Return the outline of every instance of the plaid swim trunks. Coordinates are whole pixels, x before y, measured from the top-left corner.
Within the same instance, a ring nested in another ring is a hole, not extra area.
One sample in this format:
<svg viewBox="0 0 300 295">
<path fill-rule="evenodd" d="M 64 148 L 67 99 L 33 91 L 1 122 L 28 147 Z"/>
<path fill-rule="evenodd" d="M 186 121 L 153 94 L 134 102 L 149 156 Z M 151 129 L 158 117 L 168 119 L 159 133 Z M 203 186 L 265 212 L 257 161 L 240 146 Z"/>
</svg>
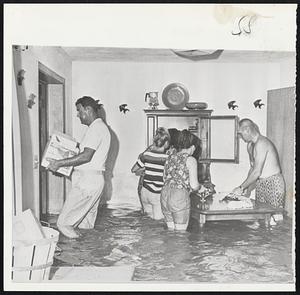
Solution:
<svg viewBox="0 0 300 295">
<path fill-rule="evenodd" d="M 285 182 L 283 177 L 281 173 L 265 178 L 259 179 L 258 180 L 256 184 L 256 201 L 269 204 L 270 205 L 276 208 L 282 208 L 284 207 L 285 197 Z"/>
</svg>

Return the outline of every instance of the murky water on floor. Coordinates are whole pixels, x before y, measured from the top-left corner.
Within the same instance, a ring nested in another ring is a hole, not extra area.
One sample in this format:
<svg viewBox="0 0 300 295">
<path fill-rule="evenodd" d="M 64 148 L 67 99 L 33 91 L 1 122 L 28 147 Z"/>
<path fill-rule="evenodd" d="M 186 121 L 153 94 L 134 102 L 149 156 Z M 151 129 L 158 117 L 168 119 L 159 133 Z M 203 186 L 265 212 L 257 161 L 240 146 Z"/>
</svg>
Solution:
<svg viewBox="0 0 300 295">
<path fill-rule="evenodd" d="M 282 223 L 268 229 L 263 226 L 256 228 L 250 227 L 254 222 L 236 221 L 207 222 L 201 232 L 196 221 L 192 220 L 189 225 L 187 232 L 176 232 L 167 230 L 163 221 L 155 221 L 146 216 L 143 216 L 138 208 L 125 208 L 121 206 L 100 208 L 94 230 L 80 230 L 82 236 L 76 240 L 67 239 L 61 235 L 58 245 L 62 250 L 61 254 L 54 259 L 54 266 L 94 266 L 135 265 L 133 281 L 163 281 L 217 283 L 294 283 L 292 252 L 292 221 L 286 218 Z"/>
</svg>

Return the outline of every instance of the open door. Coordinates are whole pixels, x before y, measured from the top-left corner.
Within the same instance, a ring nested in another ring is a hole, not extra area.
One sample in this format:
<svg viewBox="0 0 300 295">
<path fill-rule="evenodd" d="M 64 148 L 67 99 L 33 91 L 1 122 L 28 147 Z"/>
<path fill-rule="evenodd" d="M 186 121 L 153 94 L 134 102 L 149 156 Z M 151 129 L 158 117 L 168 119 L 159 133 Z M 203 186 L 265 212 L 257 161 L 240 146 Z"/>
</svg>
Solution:
<svg viewBox="0 0 300 295">
<path fill-rule="evenodd" d="M 64 83 L 64 79 L 59 76 L 41 64 L 39 64 L 39 151 L 40 149 L 39 159 L 42 159 L 43 153 L 47 143 L 53 131 L 65 132 L 65 115 Z M 40 167 L 39 177 L 40 193 L 40 216 L 41 220 L 47 220 L 47 215 L 52 214 L 58 214 L 63 204 L 65 196 L 65 181 L 64 177 L 45 170 L 43 167 Z"/>
<path fill-rule="evenodd" d="M 218 162 L 239 163 L 239 151 L 238 128 L 238 124 L 239 120 L 237 116 L 231 116 L 212 116 L 206 119 L 208 122 L 209 129 L 208 136 L 208 156 L 207 160 L 211 162 Z"/>
<path fill-rule="evenodd" d="M 294 212 L 295 192 L 295 118 L 295 87 L 288 87 L 286 88 L 276 89 L 268 91 L 267 110 L 267 136 L 275 145 L 279 155 L 282 171 L 286 184 L 286 194 L 285 209 L 289 216 L 293 216 Z"/>
</svg>

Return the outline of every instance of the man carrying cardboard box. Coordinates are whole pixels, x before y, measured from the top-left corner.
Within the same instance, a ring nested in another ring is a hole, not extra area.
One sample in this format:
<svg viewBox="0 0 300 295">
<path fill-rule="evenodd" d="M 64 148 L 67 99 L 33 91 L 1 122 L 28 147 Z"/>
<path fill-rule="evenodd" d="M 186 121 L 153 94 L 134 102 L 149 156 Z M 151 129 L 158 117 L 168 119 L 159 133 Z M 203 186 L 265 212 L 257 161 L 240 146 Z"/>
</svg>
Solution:
<svg viewBox="0 0 300 295">
<path fill-rule="evenodd" d="M 67 197 L 61 212 L 57 221 L 57 227 L 64 235 L 70 238 L 75 238 L 79 237 L 78 233 L 73 229 L 77 227 L 87 229 L 93 229 L 95 222 L 100 198 L 104 185 L 104 178 L 103 173 L 105 169 L 105 163 L 109 149 L 111 136 L 108 128 L 101 118 L 98 117 L 97 113 L 100 106 L 92 97 L 87 96 L 83 96 L 76 101 L 77 114 L 82 124 L 87 125 L 88 128 L 79 145 L 80 153 L 70 158 L 58 160 L 47 158 L 49 162 L 47 169 L 56 172 L 60 167 L 75 166 L 72 176 L 72 188 Z"/>
</svg>

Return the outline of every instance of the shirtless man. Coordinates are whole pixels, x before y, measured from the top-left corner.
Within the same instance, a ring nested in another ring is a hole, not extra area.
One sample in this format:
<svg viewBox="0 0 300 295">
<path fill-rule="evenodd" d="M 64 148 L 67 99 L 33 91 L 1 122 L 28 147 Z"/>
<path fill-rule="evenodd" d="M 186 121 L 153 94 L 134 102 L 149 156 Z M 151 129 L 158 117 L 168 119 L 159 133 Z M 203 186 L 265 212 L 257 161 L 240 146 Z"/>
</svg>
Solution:
<svg viewBox="0 0 300 295">
<path fill-rule="evenodd" d="M 261 135 L 257 125 L 249 119 L 245 118 L 240 121 L 238 133 L 247 144 L 247 149 L 250 161 L 250 168 L 246 180 L 238 187 L 233 190 L 233 194 L 241 195 L 251 184 L 256 183 L 256 202 L 261 202 L 266 203 L 276 208 L 283 208 L 285 199 L 285 184 L 284 179 L 281 173 L 281 169 L 277 150 L 273 143 L 266 137 Z"/>
</svg>

